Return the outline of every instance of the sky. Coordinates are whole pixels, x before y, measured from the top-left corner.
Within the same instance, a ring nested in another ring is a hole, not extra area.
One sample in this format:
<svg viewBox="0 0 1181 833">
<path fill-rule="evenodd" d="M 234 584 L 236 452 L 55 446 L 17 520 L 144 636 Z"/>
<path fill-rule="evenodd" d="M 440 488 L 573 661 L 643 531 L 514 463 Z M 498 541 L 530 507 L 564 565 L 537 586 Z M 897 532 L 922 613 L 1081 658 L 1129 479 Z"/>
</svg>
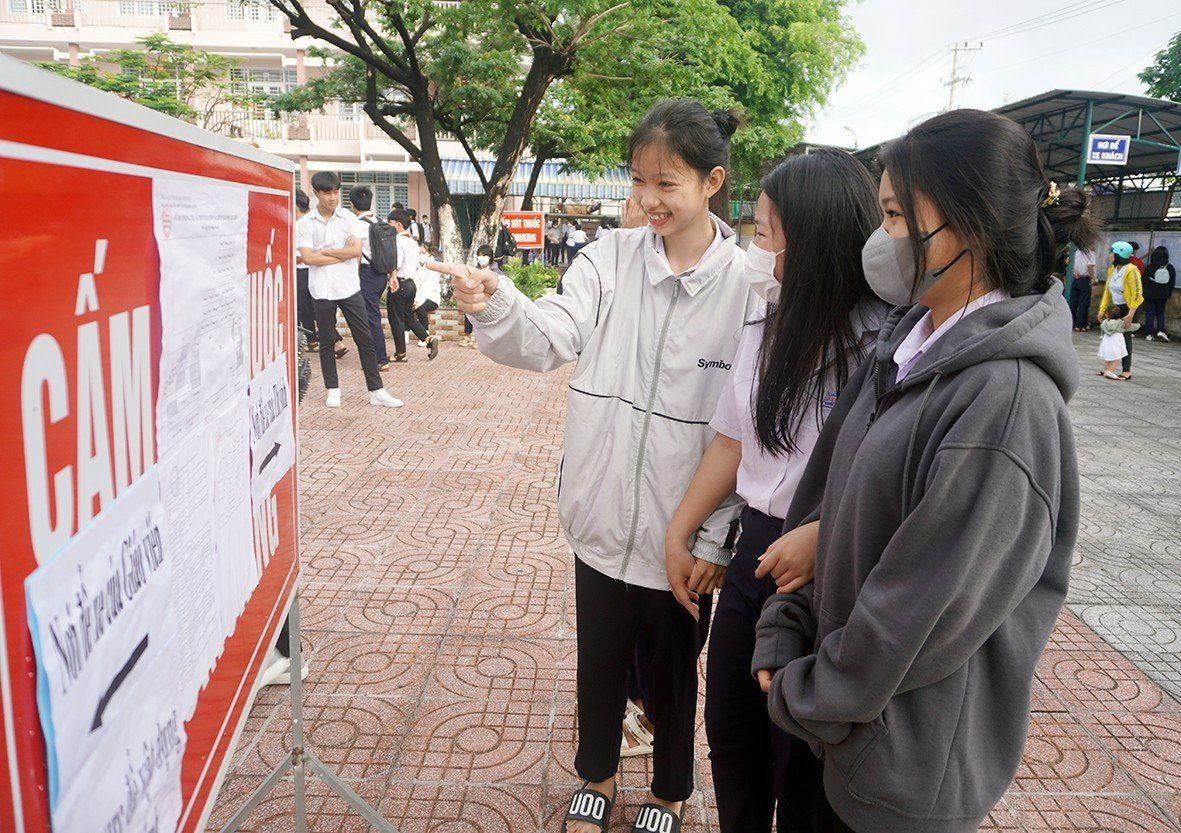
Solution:
<svg viewBox="0 0 1181 833">
<path fill-rule="evenodd" d="M 1170 0 L 1043 0 L 865 0 L 848 6 L 847 13 L 866 46 L 865 55 L 806 129 L 807 141 L 863 148 L 899 135 L 917 122 L 948 108 L 954 43 L 973 48 L 959 53 L 956 76 L 971 79 L 956 87 L 955 106 L 991 109 L 1054 89 L 1064 89 L 1145 94 L 1145 87 L 1136 77 L 1181 28 L 1181 4 Z"/>
</svg>

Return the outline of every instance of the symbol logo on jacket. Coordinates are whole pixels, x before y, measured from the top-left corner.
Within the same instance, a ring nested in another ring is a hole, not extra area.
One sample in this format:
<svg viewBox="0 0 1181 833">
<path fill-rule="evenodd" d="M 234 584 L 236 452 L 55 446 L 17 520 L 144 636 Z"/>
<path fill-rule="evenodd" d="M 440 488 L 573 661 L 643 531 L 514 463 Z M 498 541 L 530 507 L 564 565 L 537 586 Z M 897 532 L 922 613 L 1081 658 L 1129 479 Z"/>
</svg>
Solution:
<svg viewBox="0 0 1181 833">
<path fill-rule="evenodd" d="M 698 367 L 702 369 L 719 368 L 727 371 L 731 369 L 731 365 L 721 360 L 708 361 L 701 357 L 698 361 Z"/>
</svg>

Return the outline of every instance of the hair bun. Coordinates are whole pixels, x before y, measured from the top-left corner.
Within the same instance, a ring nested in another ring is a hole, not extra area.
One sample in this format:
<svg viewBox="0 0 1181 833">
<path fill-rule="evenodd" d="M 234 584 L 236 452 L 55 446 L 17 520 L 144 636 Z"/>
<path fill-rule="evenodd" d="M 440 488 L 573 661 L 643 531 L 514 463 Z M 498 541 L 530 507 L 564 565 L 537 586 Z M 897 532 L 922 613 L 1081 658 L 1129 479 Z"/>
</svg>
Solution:
<svg viewBox="0 0 1181 833">
<path fill-rule="evenodd" d="M 1097 244 L 1103 225 L 1102 221 L 1095 215 L 1091 199 L 1087 193 L 1074 187 L 1061 190 L 1058 200 L 1054 204 L 1041 207 L 1054 232 L 1058 246 L 1064 246 L 1069 242 L 1083 250 L 1092 251 Z"/>
<path fill-rule="evenodd" d="M 721 132 L 727 138 L 731 137 L 739 128 L 745 124 L 745 120 L 740 111 L 732 108 L 730 109 L 721 109 L 712 111 L 710 114 Z"/>
</svg>

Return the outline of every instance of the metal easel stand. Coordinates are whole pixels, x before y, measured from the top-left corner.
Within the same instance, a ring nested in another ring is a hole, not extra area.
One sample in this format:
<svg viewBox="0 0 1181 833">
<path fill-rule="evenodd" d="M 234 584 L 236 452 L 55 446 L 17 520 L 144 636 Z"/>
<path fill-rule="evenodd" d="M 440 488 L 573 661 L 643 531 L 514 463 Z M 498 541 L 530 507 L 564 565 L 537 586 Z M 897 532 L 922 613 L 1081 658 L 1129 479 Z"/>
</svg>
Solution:
<svg viewBox="0 0 1181 833">
<path fill-rule="evenodd" d="M 399 833 L 396 829 L 309 750 L 304 747 L 304 725 L 302 715 L 302 648 L 300 642 L 299 607 L 299 595 L 297 589 L 293 597 L 289 618 L 291 674 L 292 750 L 223 828 L 221 833 L 236 833 L 253 811 L 290 772 L 294 775 L 295 833 L 307 833 L 306 780 L 309 774 L 314 778 L 318 777 L 335 793 L 344 800 L 379 833 Z"/>
</svg>

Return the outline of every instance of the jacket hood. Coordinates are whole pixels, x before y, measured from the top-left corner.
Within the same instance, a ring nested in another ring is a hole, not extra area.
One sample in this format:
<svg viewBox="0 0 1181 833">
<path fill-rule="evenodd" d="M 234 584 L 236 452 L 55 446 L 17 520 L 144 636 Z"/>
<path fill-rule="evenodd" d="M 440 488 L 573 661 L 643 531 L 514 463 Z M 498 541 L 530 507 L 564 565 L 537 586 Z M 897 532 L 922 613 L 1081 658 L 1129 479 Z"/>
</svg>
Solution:
<svg viewBox="0 0 1181 833">
<path fill-rule="evenodd" d="M 993 303 L 974 312 L 956 324 L 937 342 L 899 386 L 903 389 L 926 383 L 936 374 L 945 376 L 984 362 L 1007 359 L 1026 359 L 1034 363 L 1051 377 L 1067 402 L 1080 384 L 1079 364 L 1071 339 L 1072 317 L 1059 283 L 1055 282 L 1047 291 Z M 889 361 L 910 331 L 929 310 L 920 304 L 909 307 L 898 307 L 889 315 L 880 332 L 876 348 L 877 361 Z"/>
</svg>

